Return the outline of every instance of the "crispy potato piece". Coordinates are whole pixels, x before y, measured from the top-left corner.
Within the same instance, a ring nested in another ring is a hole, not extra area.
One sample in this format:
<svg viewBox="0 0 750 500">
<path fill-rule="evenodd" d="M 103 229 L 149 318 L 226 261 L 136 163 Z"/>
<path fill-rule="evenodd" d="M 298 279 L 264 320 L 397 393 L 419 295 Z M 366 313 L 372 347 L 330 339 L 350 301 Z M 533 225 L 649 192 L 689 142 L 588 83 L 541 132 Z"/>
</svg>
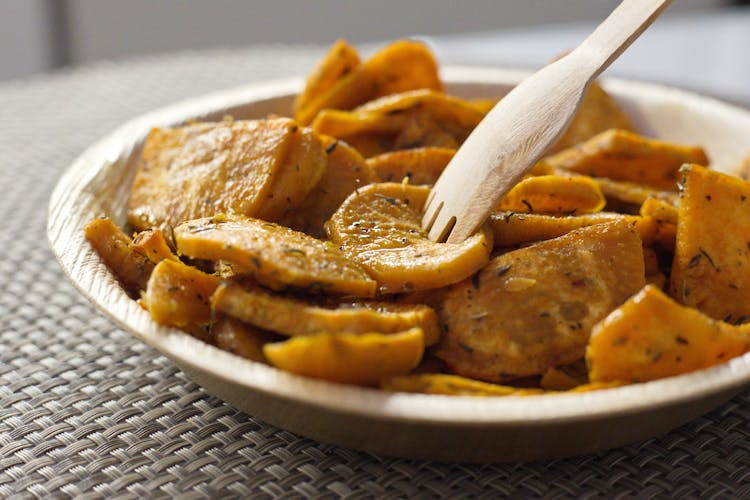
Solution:
<svg viewBox="0 0 750 500">
<path fill-rule="evenodd" d="M 750 330 L 746 327 L 736 327 L 712 319 L 693 309 L 679 305 L 654 286 L 649 285 L 612 313 L 594 327 L 586 354 L 590 379 L 594 381 L 622 380 L 632 382 L 642 382 L 690 372 L 706 368 L 747 352 L 750 348 Z"/>
<path fill-rule="evenodd" d="M 326 109 L 351 109 L 360 104 L 382 96 L 417 89 L 427 89 L 442 90 L 442 84 L 439 78 L 437 64 L 428 48 L 421 43 L 408 40 L 399 40 L 385 47 L 364 63 L 339 80 L 326 92 L 297 110 L 294 117 L 303 125 L 310 124 L 320 111 Z"/>
<path fill-rule="evenodd" d="M 224 350 L 250 360 L 268 364 L 268 361 L 263 353 L 263 345 L 270 342 L 277 340 L 274 335 L 248 324 L 229 317 L 222 317 L 211 328 L 212 335 L 218 347 Z"/>
<path fill-rule="evenodd" d="M 605 177 L 616 180 L 632 181 L 667 190 L 676 190 L 680 166 L 684 163 L 708 164 L 708 159 L 703 149 L 696 146 L 684 146 L 646 138 L 624 130 L 612 129 L 593 137 L 585 142 L 542 159 L 541 162 L 554 168 L 560 168 L 597 177 Z"/>
<path fill-rule="evenodd" d="M 324 135 L 322 139 L 328 159 L 326 168 L 321 179 L 299 205 L 285 215 L 281 222 L 284 225 L 311 235 L 317 238 L 325 238 L 324 224 L 348 196 L 357 189 L 374 181 L 376 178 L 370 167 L 356 150 L 344 142 Z"/>
<path fill-rule="evenodd" d="M 323 95 L 344 77 L 360 66 L 360 59 L 356 50 L 344 40 L 339 39 L 335 42 L 326 55 L 308 76 L 304 89 L 295 99 L 292 112 L 296 115 L 306 108 L 312 102 Z"/>
<path fill-rule="evenodd" d="M 470 276 L 486 264 L 492 247 L 491 234 L 488 230 L 483 230 L 459 244 L 436 243 L 428 239 L 421 227 L 421 211 L 430 188 L 393 183 L 381 183 L 368 185 L 349 196 L 333 216 L 327 227 L 330 239 L 338 245 L 345 254 L 362 265 L 377 280 L 380 293 L 394 293 L 443 287 Z"/>
<path fill-rule="evenodd" d="M 206 333 L 203 327 L 211 322 L 212 317 L 209 299 L 218 285 L 219 281 L 215 276 L 200 271 L 177 260 L 165 259 L 156 265 L 148 283 L 143 299 L 143 303 L 154 321 L 160 324 L 177 327 L 204 338 Z"/>
<path fill-rule="evenodd" d="M 274 182 L 298 134 L 298 127 L 292 120 L 281 118 L 269 120 L 247 121 L 227 121 L 219 123 L 205 123 L 170 129 L 153 129 L 146 140 L 128 206 L 128 221 L 138 230 L 170 225 L 175 226 L 184 221 L 225 212 L 252 216 L 258 213 L 270 194 L 282 195 L 274 191 Z"/>
<path fill-rule="evenodd" d="M 605 178 L 593 178 L 598 185 L 607 200 L 607 209 L 611 211 L 611 207 L 618 209 L 612 211 L 618 211 L 632 207 L 638 207 L 644 203 L 648 198 L 655 198 L 677 206 L 678 202 L 678 194 L 672 191 L 658 190 L 638 183 L 625 181 L 617 181 Z"/>
<path fill-rule="evenodd" d="M 92 220 L 85 227 L 85 234 L 87 239 L 97 253 L 129 294 L 134 295 L 145 288 L 154 265 L 144 252 L 132 247 L 132 239 L 123 232 L 107 217 Z"/>
<path fill-rule="evenodd" d="M 162 231 L 157 229 L 141 231 L 129 245 L 132 249 L 147 257 L 154 265 L 159 263 L 162 259 L 167 259 L 178 260 L 172 251 L 167 242 Z"/>
<path fill-rule="evenodd" d="M 428 394 L 470 396 L 517 396 L 543 394 L 543 389 L 521 388 L 478 381 L 456 375 L 428 373 L 430 374 L 415 374 L 392 377 L 381 382 L 381 389 L 393 392 L 402 392 Z"/>
<path fill-rule="evenodd" d="M 431 147 L 424 147 L 390 152 L 369 158 L 367 162 L 380 182 L 399 182 L 406 178 L 410 184 L 419 185 L 430 185 L 434 184 L 455 153 L 455 149 Z"/>
<path fill-rule="evenodd" d="M 271 363 L 278 368 L 297 374 L 336 382 L 363 385 L 376 385 L 383 379 L 397 375 L 405 374 L 418 365 L 424 350 L 423 334 L 421 328 L 413 328 L 404 332 L 388 334 L 371 333 L 357 334 L 340 334 L 322 333 L 308 336 L 296 337 L 285 342 L 266 344 L 263 348 L 264 353 Z"/>
<path fill-rule="evenodd" d="M 670 295 L 681 303 L 698 309 L 713 318 L 733 322 L 743 322 L 750 317 L 750 222 L 750 182 L 725 174 L 709 170 L 695 164 L 681 168 L 682 197 L 679 206 L 675 254 L 671 277 Z"/>
<path fill-rule="evenodd" d="M 187 222 L 175 228 L 174 233 L 179 253 L 194 258 L 212 260 L 225 260 L 238 265 L 241 270 L 249 273 L 260 283 L 277 290 L 290 286 L 305 289 L 310 292 L 325 293 L 370 297 L 375 294 L 376 284 L 359 264 L 349 259 L 330 242 L 324 242 L 288 228 L 260 220 L 237 216 L 222 216 L 203 218 Z"/>
<path fill-rule="evenodd" d="M 564 177 L 553 175 L 530 176 L 522 180 L 512 188 L 498 204 L 497 210 L 519 212 L 523 213 L 554 214 L 591 213 L 600 211 L 604 206 L 606 201 L 597 184 L 590 178 L 583 176 Z"/>
<path fill-rule="evenodd" d="M 641 241 L 633 225 L 622 220 L 575 230 L 564 236 L 500 255 L 474 277 L 453 287 L 446 295 L 439 313 L 446 329 L 435 353 L 457 374 L 494 383 L 521 377 L 543 374 L 547 369 L 572 362 L 583 357 L 591 327 L 644 285 L 644 265 Z"/>
<path fill-rule="evenodd" d="M 385 302 L 359 302 L 330 305 L 319 304 L 270 293 L 258 287 L 245 288 L 235 283 L 227 282 L 221 284 L 212 297 L 212 304 L 215 309 L 236 318 L 264 329 L 291 336 L 316 334 L 321 332 L 342 333 L 390 333 L 404 331 L 417 326 L 423 330 L 426 345 L 435 344 L 439 339 L 441 331 L 436 314 L 432 308 L 424 305 L 410 305 Z"/>
<path fill-rule="evenodd" d="M 595 135 L 610 129 L 635 130 L 630 120 L 613 98 L 606 93 L 595 80 L 589 87 L 573 120 L 563 135 L 547 153 L 551 154 L 574 146 L 589 139 Z"/>
<path fill-rule="evenodd" d="M 640 213 L 643 216 L 650 216 L 654 218 L 658 221 L 676 225 L 678 220 L 678 207 L 674 204 L 659 198 L 649 197 L 641 204 Z"/>
</svg>

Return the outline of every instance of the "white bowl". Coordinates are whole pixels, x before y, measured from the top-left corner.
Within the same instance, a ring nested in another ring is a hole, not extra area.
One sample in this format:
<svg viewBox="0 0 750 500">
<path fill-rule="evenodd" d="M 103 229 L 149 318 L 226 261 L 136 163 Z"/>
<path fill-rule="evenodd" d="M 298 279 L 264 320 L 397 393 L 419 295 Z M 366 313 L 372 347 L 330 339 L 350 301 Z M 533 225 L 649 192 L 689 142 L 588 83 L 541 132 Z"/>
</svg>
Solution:
<svg viewBox="0 0 750 500">
<path fill-rule="evenodd" d="M 621 445 L 663 433 L 700 415 L 731 397 L 750 380 L 750 353 L 711 369 L 653 382 L 587 393 L 520 397 L 461 397 L 392 393 L 325 382 L 297 376 L 231 355 L 172 328 L 159 326 L 126 294 L 83 237 L 83 225 L 93 218 L 106 213 L 119 223 L 125 222 L 125 208 L 142 142 L 151 127 L 178 124 L 190 119 L 258 118 L 270 113 L 288 113 L 293 94 L 301 88 L 301 79 L 250 85 L 195 98 L 149 113 L 128 123 L 87 149 L 68 169 L 53 192 L 49 206 L 48 237 L 64 271 L 83 295 L 123 328 L 167 356 L 207 390 L 236 407 L 277 426 L 325 442 L 388 455 L 441 460 L 482 462 L 523 460 L 579 454 Z M 729 171 L 750 151 L 750 112 L 718 101 L 671 88 L 620 80 L 609 80 L 604 83 L 643 132 L 660 138 L 704 146 L 717 169 Z M 500 97 L 527 73 L 519 71 L 452 67 L 442 71 L 449 92 L 466 97 Z"/>
</svg>

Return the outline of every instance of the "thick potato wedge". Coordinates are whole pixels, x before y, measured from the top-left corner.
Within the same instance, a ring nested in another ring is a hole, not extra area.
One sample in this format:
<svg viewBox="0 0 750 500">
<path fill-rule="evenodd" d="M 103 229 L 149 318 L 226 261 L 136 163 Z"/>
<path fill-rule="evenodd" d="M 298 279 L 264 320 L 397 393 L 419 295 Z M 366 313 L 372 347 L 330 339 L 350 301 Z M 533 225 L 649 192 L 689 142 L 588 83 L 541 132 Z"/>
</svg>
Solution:
<svg viewBox="0 0 750 500">
<path fill-rule="evenodd" d="M 232 121 L 191 125 L 173 129 L 153 129 L 146 140 L 128 206 L 128 220 L 137 230 L 141 230 L 169 225 L 174 226 L 187 220 L 228 212 L 252 216 L 257 214 L 272 192 L 274 182 L 294 142 L 299 127 L 292 120 L 281 118 L 269 120 L 247 121 Z"/>
<path fill-rule="evenodd" d="M 165 259 L 156 265 L 148 283 L 143 299 L 143 303 L 155 322 L 164 325 L 173 326 L 203 337 L 207 331 L 203 328 L 211 322 L 212 316 L 209 300 L 218 285 L 219 281 L 217 277 L 202 272 L 177 260 Z"/>
<path fill-rule="evenodd" d="M 739 324 L 750 318 L 750 223 L 750 182 L 725 174 L 709 170 L 695 164 L 681 168 L 682 197 L 678 211 L 678 217 L 675 254 L 671 276 L 670 295 L 681 303 L 698 309 L 713 318 Z"/>
<path fill-rule="evenodd" d="M 295 118 L 303 125 L 310 124 L 320 111 L 326 109 L 351 109 L 358 105 L 382 96 L 417 89 L 427 89 L 442 90 L 442 84 L 439 78 L 437 65 L 430 51 L 421 43 L 408 40 L 400 40 L 385 47 L 364 63 L 351 71 L 321 95 L 296 111 Z"/>
<path fill-rule="evenodd" d="M 329 242 L 324 242 L 288 228 L 260 220 L 237 216 L 222 216 L 189 221 L 176 227 L 174 233 L 179 253 L 193 258 L 217 261 L 225 260 L 238 265 L 241 272 L 247 272 L 260 283 L 277 290 L 293 287 L 313 293 L 327 293 L 365 297 L 375 295 L 376 283 L 360 265 L 346 257 L 338 248 Z"/>
<path fill-rule="evenodd" d="M 131 238 L 121 230 L 107 217 L 92 220 L 85 227 L 85 236 L 100 257 L 117 278 L 127 292 L 132 295 L 136 295 L 140 290 L 144 290 L 154 266 L 147 253 L 133 247 Z"/>
<path fill-rule="evenodd" d="M 659 189 L 676 190 L 679 177 L 679 167 L 685 163 L 708 164 L 708 159 L 703 149 L 696 146 L 684 146 L 643 137 L 628 131 L 612 129 L 593 137 L 585 142 L 542 159 L 541 162 L 553 168 L 559 168 L 593 176 L 642 183 Z"/>
<path fill-rule="evenodd" d="M 367 159 L 368 164 L 379 182 L 400 182 L 406 178 L 410 184 L 419 185 L 430 185 L 434 184 L 455 153 L 454 149 L 446 148 L 424 147 L 420 148 L 408 149 L 381 154 Z"/>
<path fill-rule="evenodd" d="M 583 357 L 592 326 L 644 286 L 644 264 L 641 241 L 633 225 L 622 220 L 578 229 L 564 236 L 500 255 L 474 277 L 455 286 L 447 293 L 439 312 L 446 329 L 435 353 L 457 374 L 492 382 L 500 382 L 525 376 L 540 375 L 550 368 L 574 362 Z"/>
<path fill-rule="evenodd" d="M 297 337 L 283 342 L 267 344 L 263 347 L 264 354 L 274 366 L 293 373 L 335 382 L 363 385 L 376 385 L 383 379 L 407 373 L 418 365 L 424 351 L 424 342 L 421 328 L 414 328 L 404 332 L 388 334 L 371 333 L 357 334 L 341 334 L 321 333 L 316 335 Z"/>
<path fill-rule="evenodd" d="M 433 309 L 424 305 L 410 305 L 387 302 L 361 302 L 330 304 L 319 304 L 270 293 L 258 287 L 246 288 L 234 283 L 226 282 L 221 284 L 212 297 L 212 304 L 215 309 L 228 315 L 270 331 L 291 336 L 316 334 L 324 332 L 339 333 L 387 333 L 400 332 L 419 326 L 423 331 L 426 345 L 435 344 L 439 339 L 441 331 L 437 316 Z"/>
<path fill-rule="evenodd" d="M 236 354 L 244 358 L 268 364 L 268 362 L 263 353 L 263 345 L 270 342 L 277 340 L 275 336 L 256 327 L 229 317 L 223 317 L 218 319 L 211 329 L 212 336 L 215 341 L 217 346 L 223 350 Z"/>
<path fill-rule="evenodd" d="M 526 213 L 549 214 L 581 214 L 599 212 L 605 205 L 606 201 L 596 182 L 586 176 L 577 176 L 565 177 L 553 175 L 529 176 L 513 187 L 498 204 L 496 210 Z"/>
<path fill-rule="evenodd" d="M 339 39 L 335 42 L 326 55 L 308 76 L 304 89 L 295 99 L 292 112 L 296 115 L 305 110 L 312 102 L 321 97 L 339 81 L 344 77 L 360 66 L 360 59 L 356 50 L 344 40 Z"/>
<path fill-rule="evenodd" d="M 346 255 L 363 266 L 377 280 L 380 293 L 392 293 L 439 288 L 462 280 L 473 274 L 487 263 L 492 246 L 491 232 L 483 230 L 460 244 L 436 243 L 428 239 L 421 227 L 421 211 L 430 188 L 395 183 L 369 184 L 351 195 L 341 206 L 330 220 L 327 228 L 330 239 L 337 244 Z"/>
<path fill-rule="evenodd" d="M 520 388 L 483 382 L 451 374 L 417 374 L 397 376 L 383 380 L 380 387 L 384 390 L 394 392 L 402 392 L 428 394 L 470 396 L 517 396 L 543 394 L 543 389 L 525 388 Z"/>
<path fill-rule="evenodd" d="M 377 180 L 371 168 L 357 151 L 343 141 L 335 139 L 331 137 L 323 136 L 322 140 L 327 156 L 327 165 L 322 177 L 301 203 L 282 218 L 281 224 L 306 233 L 317 238 L 325 238 L 324 224 L 348 196 L 357 189 Z"/>
<path fill-rule="evenodd" d="M 172 251 L 167 242 L 162 231 L 157 229 L 141 231 L 130 244 L 130 247 L 137 252 L 147 257 L 154 265 L 159 263 L 162 259 L 167 259 L 178 260 Z"/>
<path fill-rule="evenodd" d="M 618 380 L 630 382 L 642 382 L 690 372 L 706 368 L 747 352 L 750 348 L 750 327 L 736 327 L 712 319 L 693 309 L 679 305 L 655 287 L 649 285 L 608 316 L 594 327 L 586 354 L 590 378 L 593 382 Z"/>
</svg>

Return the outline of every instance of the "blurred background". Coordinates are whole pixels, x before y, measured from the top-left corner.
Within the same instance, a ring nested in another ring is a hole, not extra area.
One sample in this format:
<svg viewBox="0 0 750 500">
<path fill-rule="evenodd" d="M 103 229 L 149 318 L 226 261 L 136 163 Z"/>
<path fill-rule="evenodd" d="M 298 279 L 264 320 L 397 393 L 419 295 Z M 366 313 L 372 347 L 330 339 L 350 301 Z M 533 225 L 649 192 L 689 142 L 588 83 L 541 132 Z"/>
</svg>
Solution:
<svg viewBox="0 0 750 500">
<path fill-rule="evenodd" d="M 546 26 L 600 20 L 617 4 L 617 0 L 474 0 L 465 3 L 452 0 L 315 0 L 256 0 L 250 1 L 228 0 L 0 0 L 0 80 L 22 77 L 53 69 L 105 59 L 117 59 L 166 52 L 272 43 L 327 44 L 340 36 L 357 43 L 385 40 L 408 35 L 421 35 L 440 38 L 465 33 L 496 31 L 509 32 L 536 26 L 535 34 L 544 34 Z M 669 10 L 669 16 L 689 15 L 693 17 L 722 10 L 733 11 L 747 1 L 713 0 L 676 0 Z M 503 53 L 489 52 L 486 57 L 501 57 Z M 468 59 L 482 57 L 466 53 Z M 494 63 L 509 62 L 495 59 Z"/>
</svg>

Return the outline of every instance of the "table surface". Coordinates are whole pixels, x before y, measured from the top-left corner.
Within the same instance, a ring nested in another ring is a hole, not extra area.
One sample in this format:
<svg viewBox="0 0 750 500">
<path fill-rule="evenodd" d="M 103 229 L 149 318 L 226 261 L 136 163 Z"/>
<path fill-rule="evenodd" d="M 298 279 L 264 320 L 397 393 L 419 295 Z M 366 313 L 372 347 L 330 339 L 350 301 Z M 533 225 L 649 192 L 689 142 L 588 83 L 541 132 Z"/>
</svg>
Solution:
<svg viewBox="0 0 750 500">
<path fill-rule="evenodd" d="M 80 496 L 85 497 L 259 496 L 384 497 L 484 496 L 623 497 L 660 495 L 718 497 L 750 495 L 750 391 L 745 391 L 718 409 L 666 435 L 594 455 L 530 463 L 490 465 L 448 464 L 383 457 L 322 444 L 274 427 L 238 411 L 200 389 L 164 357 L 117 328 L 80 297 L 66 279 L 49 251 L 45 233 L 47 200 L 59 175 L 85 147 L 127 119 L 159 106 L 205 92 L 263 79 L 303 74 L 323 52 L 320 48 L 267 47 L 180 54 L 97 65 L 0 85 L 0 212 L 2 219 L 0 268 L 5 284 L 0 289 L 0 445 L 0 497 Z M 463 52 L 471 37 L 435 39 L 436 48 L 454 62 L 480 62 L 492 52 Z M 514 37 L 521 34 L 481 34 L 476 39 Z M 723 93 L 724 87 L 707 89 Z"/>
</svg>

